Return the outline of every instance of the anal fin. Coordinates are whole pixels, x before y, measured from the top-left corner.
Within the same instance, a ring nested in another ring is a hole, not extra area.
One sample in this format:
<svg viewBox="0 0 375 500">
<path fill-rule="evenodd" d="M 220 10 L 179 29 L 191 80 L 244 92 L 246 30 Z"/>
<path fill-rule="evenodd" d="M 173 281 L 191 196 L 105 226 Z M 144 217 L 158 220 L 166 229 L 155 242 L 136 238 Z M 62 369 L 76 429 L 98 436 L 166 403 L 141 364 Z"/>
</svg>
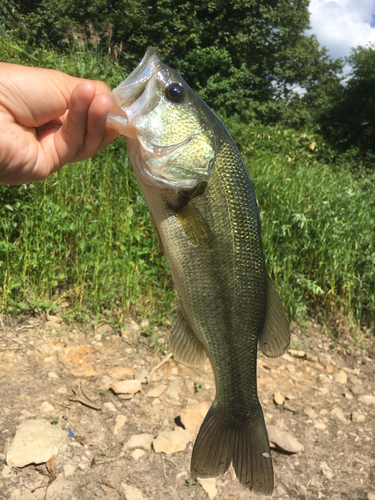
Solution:
<svg viewBox="0 0 375 500">
<path fill-rule="evenodd" d="M 169 346 L 174 355 L 177 360 L 186 366 L 192 368 L 199 368 L 203 365 L 207 357 L 205 349 L 192 330 L 186 319 L 180 304 L 179 303 L 172 322 L 169 342 Z"/>
<path fill-rule="evenodd" d="M 267 307 L 265 320 L 262 331 L 258 339 L 258 344 L 261 351 L 268 357 L 274 358 L 283 354 L 289 346 L 290 340 L 290 333 L 289 322 L 285 310 L 279 297 L 272 283 L 271 278 L 267 275 Z"/>
</svg>

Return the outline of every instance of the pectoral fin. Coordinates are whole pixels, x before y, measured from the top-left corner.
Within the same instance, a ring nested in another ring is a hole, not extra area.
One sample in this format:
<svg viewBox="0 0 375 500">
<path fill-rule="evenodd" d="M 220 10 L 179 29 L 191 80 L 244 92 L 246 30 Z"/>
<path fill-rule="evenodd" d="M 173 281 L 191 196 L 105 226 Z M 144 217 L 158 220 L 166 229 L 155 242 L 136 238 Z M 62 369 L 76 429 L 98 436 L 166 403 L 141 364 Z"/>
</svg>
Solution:
<svg viewBox="0 0 375 500">
<path fill-rule="evenodd" d="M 177 360 L 186 366 L 192 368 L 198 368 L 203 366 L 207 356 L 204 347 L 195 335 L 187 321 L 179 303 L 172 322 L 169 346 L 174 355 Z"/>
<path fill-rule="evenodd" d="M 191 243 L 195 246 L 211 249 L 213 248 L 214 240 L 212 232 L 209 226 L 204 218 L 193 203 L 190 201 L 179 210 L 174 213 L 182 229 Z"/>
<path fill-rule="evenodd" d="M 268 275 L 267 286 L 267 305 L 265 322 L 261 334 L 259 335 L 258 342 L 259 347 L 263 354 L 272 358 L 282 355 L 286 350 L 290 342 L 290 332 L 289 323 L 283 306 L 269 276 Z"/>
</svg>

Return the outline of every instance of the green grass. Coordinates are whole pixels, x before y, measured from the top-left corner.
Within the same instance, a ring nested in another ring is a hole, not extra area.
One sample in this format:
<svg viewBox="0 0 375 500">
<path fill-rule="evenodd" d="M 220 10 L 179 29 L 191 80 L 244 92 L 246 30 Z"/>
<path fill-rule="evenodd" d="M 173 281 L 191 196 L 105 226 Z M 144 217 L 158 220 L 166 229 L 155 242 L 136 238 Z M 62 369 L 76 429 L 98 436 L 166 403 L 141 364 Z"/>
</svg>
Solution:
<svg viewBox="0 0 375 500">
<path fill-rule="evenodd" d="M 373 193 L 375 182 L 375 173 L 357 170 L 354 174 L 346 158 L 342 156 L 340 165 L 330 165 L 330 152 L 318 135 L 267 127 L 240 126 L 233 120 L 230 128 L 240 147 L 257 195 L 261 216 L 263 245 L 269 270 L 291 318 L 302 317 L 308 313 L 314 316 L 320 315 L 326 322 L 344 315 L 354 321 L 357 326 L 374 324 L 375 316 L 375 200 Z"/>
<path fill-rule="evenodd" d="M 174 297 L 170 272 L 155 237 L 147 207 L 127 157 L 124 140 L 119 139 L 116 143 L 91 160 L 68 166 L 41 183 L 17 187 L 1 186 L 0 255 L 0 276 L 1 294 L 0 311 L 10 311 L 40 306 L 50 307 L 51 302 L 58 305 L 62 297 L 76 312 L 88 310 L 97 314 L 107 310 L 117 311 L 118 320 L 129 310 L 137 310 L 147 314 L 154 310 L 168 312 Z"/>
<path fill-rule="evenodd" d="M 155 237 L 147 207 L 128 160 L 124 141 L 120 139 L 93 159 L 66 167 L 43 182 L 18 187 L 0 186 L 0 313 L 47 310 L 65 303 L 76 316 L 110 314 L 119 323 L 129 311 L 143 313 L 160 322 L 172 314 L 171 305 L 175 300 L 171 275 Z M 241 151 L 253 182 L 261 213 L 264 252 L 269 270 L 291 319 L 320 316 L 323 321 L 331 323 L 344 316 L 358 327 L 375 324 L 375 202 L 373 194 L 375 174 L 368 171 L 352 170 L 350 155 L 342 155 L 339 160 L 317 134 L 244 124 L 230 118 L 226 122 Z M 74 50 L 62 56 L 50 51 L 22 46 L 0 37 L 0 56 L 5 60 L 60 69 L 76 76 L 102 79 L 112 87 L 122 81 L 126 72 L 103 55 Z"/>
</svg>

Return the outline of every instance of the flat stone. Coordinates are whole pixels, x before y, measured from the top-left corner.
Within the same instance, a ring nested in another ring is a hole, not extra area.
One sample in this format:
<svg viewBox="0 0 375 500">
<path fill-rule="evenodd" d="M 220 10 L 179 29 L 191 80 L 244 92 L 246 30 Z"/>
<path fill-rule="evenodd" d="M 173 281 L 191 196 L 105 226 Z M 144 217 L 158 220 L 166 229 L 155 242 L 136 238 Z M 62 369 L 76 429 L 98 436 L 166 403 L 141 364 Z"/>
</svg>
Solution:
<svg viewBox="0 0 375 500">
<path fill-rule="evenodd" d="M 326 478 L 331 479 L 332 479 L 333 475 L 333 472 L 331 468 L 325 462 L 321 462 L 320 464 L 320 468 L 322 473 Z"/>
<path fill-rule="evenodd" d="M 347 382 L 347 375 L 345 371 L 341 370 L 335 372 L 332 377 L 337 382 L 342 384 L 346 384 Z"/>
<path fill-rule="evenodd" d="M 133 435 L 127 442 L 124 446 L 124 451 L 126 451 L 132 449 L 136 449 L 136 448 L 145 450 L 147 452 L 151 450 L 151 445 L 154 438 L 154 434 L 142 433 L 144 434 Z"/>
<path fill-rule="evenodd" d="M 366 392 L 363 386 L 361 385 L 355 385 L 350 388 L 351 392 L 355 395 L 360 395 L 365 393 Z"/>
<path fill-rule="evenodd" d="M 218 491 L 216 487 L 216 478 L 199 478 L 198 476 L 197 481 L 202 487 L 207 494 L 209 499 L 212 500 L 216 497 Z"/>
<path fill-rule="evenodd" d="M 131 457 L 136 460 L 137 460 L 146 454 L 146 453 L 143 449 L 139 449 L 137 448 L 131 453 Z"/>
<path fill-rule="evenodd" d="M 306 353 L 306 360 L 311 362 L 318 363 L 318 357 L 309 353 Z"/>
<path fill-rule="evenodd" d="M 66 478 L 74 475 L 76 471 L 76 469 L 73 465 L 69 464 L 67 464 L 63 466 L 64 476 Z"/>
<path fill-rule="evenodd" d="M 53 413 L 55 410 L 54 406 L 49 403 L 50 402 L 44 401 L 46 402 L 43 402 L 40 408 L 43 413 Z"/>
<path fill-rule="evenodd" d="M 55 380 L 59 379 L 59 376 L 54 372 L 50 372 L 47 374 L 48 378 Z"/>
<path fill-rule="evenodd" d="M 166 431 L 159 434 L 153 441 L 153 448 L 156 453 L 165 452 L 163 453 L 169 454 L 185 450 L 186 446 L 192 439 L 192 435 L 188 431 L 179 427 L 172 431 Z"/>
<path fill-rule="evenodd" d="M 375 405 L 375 396 L 371 395 L 362 395 L 358 397 L 358 401 L 364 403 L 368 405 Z"/>
<path fill-rule="evenodd" d="M 142 389 L 141 382 L 138 380 L 125 380 L 112 384 L 111 385 L 111 389 L 117 394 L 134 394 L 138 392 Z"/>
<path fill-rule="evenodd" d="M 117 413 L 118 410 L 117 409 L 115 405 L 111 402 L 106 402 L 103 404 L 103 408 L 113 413 Z"/>
<path fill-rule="evenodd" d="M 167 396 L 174 399 L 178 399 L 179 397 L 180 387 L 180 383 L 178 379 L 174 379 L 169 382 L 168 387 L 166 391 Z"/>
<path fill-rule="evenodd" d="M 147 369 L 141 368 L 137 369 L 136 369 L 134 373 L 134 379 L 139 381 L 142 384 L 146 384 L 148 381 L 148 377 L 149 373 Z"/>
<path fill-rule="evenodd" d="M 55 425 L 51 425 L 47 420 L 39 419 L 34 420 L 27 420 L 21 423 L 18 427 L 15 436 L 7 454 L 7 464 L 11 467 L 23 467 L 31 463 L 39 464 L 47 462 L 53 455 L 57 455 L 59 449 L 65 441 L 69 433 L 61 429 Z"/>
<path fill-rule="evenodd" d="M 133 370 L 129 368 L 125 367 L 114 367 L 116 368 L 112 368 L 109 372 L 109 376 L 113 379 L 117 380 L 126 379 L 129 377 L 133 377 Z"/>
<path fill-rule="evenodd" d="M 283 396 L 278 392 L 273 395 L 274 404 L 275 403 L 277 405 L 283 405 L 283 404 L 285 400 L 284 396 Z"/>
<path fill-rule="evenodd" d="M 118 435 L 125 425 L 127 421 L 127 417 L 125 415 L 121 414 L 116 416 L 115 424 L 114 429 L 114 435 Z"/>
<path fill-rule="evenodd" d="M 289 433 L 280 429 L 275 426 L 271 425 L 267 425 L 267 429 L 268 433 L 269 441 L 274 444 L 275 447 L 280 450 L 289 453 L 296 453 L 304 450 L 304 446 L 293 436 Z"/>
<path fill-rule="evenodd" d="M 338 407 L 336 407 L 331 411 L 331 415 L 336 418 L 341 422 L 343 423 L 347 423 L 347 420 L 344 414 L 342 409 Z"/>
<path fill-rule="evenodd" d="M 353 422 L 363 422 L 365 419 L 365 415 L 359 413 L 354 411 L 351 415 L 351 418 Z"/>
<path fill-rule="evenodd" d="M 199 430 L 204 419 L 210 407 L 210 405 L 206 402 L 202 402 L 188 407 L 181 411 L 180 416 L 181 422 L 187 431 L 194 435 L 198 434 Z"/>
<path fill-rule="evenodd" d="M 306 408 L 305 407 L 304 412 L 309 418 L 314 419 L 318 417 L 317 413 L 311 408 Z"/>
<path fill-rule="evenodd" d="M 144 500 L 144 497 L 141 490 L 135 487 L 129 485 L 125 483 L 121 483 L 122 490 L 124 494 L 126 500 Z"/>
<path fill-rule="evenodd" d="M 306 356 L 306 355 L 305 351 L 302 350 L 288 349 L 288 353 L 294 357 L 298 358 L 302 358 Z"/>
<path fill-rule="evenodd" d="M 147 392 L 147 396 L 151 398 L 156 398 L 160 397 L 167 388 L 167 386 L 162 384 Z"/>
<path fill-rule="evenodd" d="M 317 423 L 313 426 L 316 428 L 320 430 L 325 430 L 327 426 L 323 423 Z"/>
</svg>

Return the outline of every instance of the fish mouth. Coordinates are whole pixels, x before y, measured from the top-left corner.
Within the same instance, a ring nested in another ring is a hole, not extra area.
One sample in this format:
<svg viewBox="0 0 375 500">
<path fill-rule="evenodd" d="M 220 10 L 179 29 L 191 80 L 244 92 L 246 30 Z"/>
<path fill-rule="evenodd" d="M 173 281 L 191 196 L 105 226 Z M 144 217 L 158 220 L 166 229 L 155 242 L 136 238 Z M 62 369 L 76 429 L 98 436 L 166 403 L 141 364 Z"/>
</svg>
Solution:
<svg viewBox="0 0 375 500">
<path fill-rule="evenodd" d="M 161 62 L 154 49 L 148 48 L 141 62 L 128 76 L 120 85 L 109 94 L 112 104 L 107 120 L 109 126 L 113 128 L 121 134 L 130 137 L 135 137 L 135 132 L 131 123 L 131 117 L 129 114 L 129 108 L 143 93 L 148 83 L 156 72 L 160 69 Z"/>
</svg>

